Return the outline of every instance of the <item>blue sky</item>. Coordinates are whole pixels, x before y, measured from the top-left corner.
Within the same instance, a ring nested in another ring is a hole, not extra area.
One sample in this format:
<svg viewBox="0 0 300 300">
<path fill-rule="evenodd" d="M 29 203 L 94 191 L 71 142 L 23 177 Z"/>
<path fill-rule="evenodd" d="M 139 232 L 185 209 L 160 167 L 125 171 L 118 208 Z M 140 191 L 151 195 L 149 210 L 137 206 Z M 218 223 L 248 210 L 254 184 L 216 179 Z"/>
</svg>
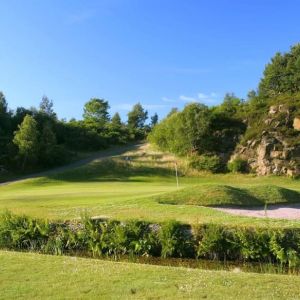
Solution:
<svg viewBox="0 0 300 300">
<path fill-rule="evenodd" d="M 112 112 L 119 111 L 124 118 L 132 105 L 139 101 L 148 109 L 150 114 L 156 112 L 162 117 L 173 107 L 182 108 L 187 102 L 198 101 L 211 105 L 219 103 L 226 92 L 232 92 L 241 97 L 245 97 L 248 91 L 256 88 L 265 65 L 277 51 L 287 51 L 291 45 L 300 41 L 300 1 L 284 0 L 238 0 L 101 0 L 96 1 L 58 0 L 0 0 L 0 88 L 4 93 L 11 108 L 37 106 L 42 96 L 46 95 L 54 101 L 55 110 L 60 118 L 81 118 L 84 103 L 92 97 L 106 98 L 110 103 Z"/>
</svg>

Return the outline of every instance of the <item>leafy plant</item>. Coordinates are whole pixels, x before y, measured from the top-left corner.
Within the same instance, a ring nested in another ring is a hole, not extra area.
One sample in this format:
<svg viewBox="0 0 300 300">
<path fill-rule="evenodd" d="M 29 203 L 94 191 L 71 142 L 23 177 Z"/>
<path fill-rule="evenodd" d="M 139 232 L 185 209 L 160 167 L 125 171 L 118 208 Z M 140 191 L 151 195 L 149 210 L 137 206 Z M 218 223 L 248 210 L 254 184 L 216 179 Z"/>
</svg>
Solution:
<svg viewBox="0 0 300 300">
<path fill-rule="evenodd" d="M 248 164 L 246 160 L 239 158 L 234 159 L 234 160 L 227 163 L 227 167 L 230 172 L 237 173 L 243 173 L 247 172 L 248 168 Z"/>
<path fill-rule="evenodd" d="M 197 170 L 202 171 L 208 171 L 214 173 L 215 173 L 219 172 L 223 170 L 223 164 L 220 158 L 216 155 L 214 155 L 210 156 L 206 155 L 197 156 L 199 155 L 194 155 L 189 158 L 189 166 Z"/>
<path fill-rule="evenodd" d="M 188 228 L 184 228 L 179 222 L 175 221 L 170 221 L 163 224 L 159 233 L 159 237 L 162 248 L 161 253 L 162 258 L 171 257 L 188 257 L 193 255 L 194 253 L 192 237 L 188 230 Z"/>
</svg>

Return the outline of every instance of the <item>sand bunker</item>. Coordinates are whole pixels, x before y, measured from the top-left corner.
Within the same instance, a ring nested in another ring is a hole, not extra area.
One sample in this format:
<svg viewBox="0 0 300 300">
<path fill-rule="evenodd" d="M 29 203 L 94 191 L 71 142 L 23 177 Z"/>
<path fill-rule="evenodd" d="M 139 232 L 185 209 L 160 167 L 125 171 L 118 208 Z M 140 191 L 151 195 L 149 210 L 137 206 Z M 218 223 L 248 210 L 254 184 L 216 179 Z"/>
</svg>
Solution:
<svg viewBox="0 0 300 300">
<path fill-rule="evenodd" d="M 241 216 L 256 217 L 266 218 L 289 219 L 300 219 L 300 204 L 292 204 L 288 205 L 271 205 L 267 207 L 267 210 L 264 209 L 264 207 L 257 207 L 245 209 L 243 208 L 219 208 L 221 207 L 214 208 L 217 210 L 228 213 Z"/>
</svg>

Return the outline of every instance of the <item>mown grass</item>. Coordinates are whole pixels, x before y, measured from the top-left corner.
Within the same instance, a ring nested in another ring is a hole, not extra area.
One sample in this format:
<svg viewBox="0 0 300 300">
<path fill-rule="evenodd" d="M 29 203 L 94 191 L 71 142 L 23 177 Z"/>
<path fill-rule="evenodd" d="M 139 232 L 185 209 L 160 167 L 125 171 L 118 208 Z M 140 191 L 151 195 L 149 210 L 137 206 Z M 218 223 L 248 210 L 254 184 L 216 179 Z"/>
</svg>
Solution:
<svg viewBox="0 0 300 300">
<path fill-rule="evenodd" d="M 243 273 L 237 270 L 233 272 L 192 269 L 177 267 L 155 266 L 139 264 L 106 261 L 71 257 L 42 255 L 38 254 L 0 251 L 0 299 L 7 299 L 297 299 L 300 293 L 300 277 L 296 276 L 268 274 Z"/>
<path fill-rule="evenodd" d="M 300 193 L 297 191 L 273 185 L 264 185 L 245 187 L 235 187 L 227 185 L 213 185 L 200 185 L 192 186 L 176 191 L 157 196 L 154 199 L 160 203 L 166 204 L 187 205 L 216 206 L 239 206 L 244 207 L 259 206 L 267 204 L 300 203 Z"/>
<path fill-rule="evenodd" d="M 226 224 L 243 224 L 277 226 L 300 226 L 300 221 L 295 221 L 256 219 L 229 215 L 211 208 L 183 204 L 175 205 L 158 203 L 155 199 L 156 195 L 161 197 L 167 193 L 182 193 L 182 189 L 197 186 L 199 191 L 207 189 L 211 186 L 212 199 L 217 193 L 217 186 L 228 186 L 239 189 L 264 189 L 264 186 L 274 186 L 296 191 L 300 191 L 300 181 L 282 177 L 257 177 L 252 175 L 226 174 L 213 175 L 209 174 L 197 174 L 191 177 L 185 168 L 184 161 L 178 161 L 180 167 L 179 190 L 177 189 L 174 168 L 175 157 L 152 150 L 146 145 L 132 151 L 116 155 L 110 159 L 96 160 L 84 166 L 63 172 L 7 185 L 0 187 L 0 210 L 7 209 L 15 213 L 22 213 L 40 218 L 61 219 L 79 218 L 83 211 L 87 211 L 92 216 L 102 216 L 120 220 L 137 219 L 158 222 L 174 219 L 186 223 L 212 222 Z M 130 162 L 126 161 L 125 157 L 130 157 Z"/>
</svg>

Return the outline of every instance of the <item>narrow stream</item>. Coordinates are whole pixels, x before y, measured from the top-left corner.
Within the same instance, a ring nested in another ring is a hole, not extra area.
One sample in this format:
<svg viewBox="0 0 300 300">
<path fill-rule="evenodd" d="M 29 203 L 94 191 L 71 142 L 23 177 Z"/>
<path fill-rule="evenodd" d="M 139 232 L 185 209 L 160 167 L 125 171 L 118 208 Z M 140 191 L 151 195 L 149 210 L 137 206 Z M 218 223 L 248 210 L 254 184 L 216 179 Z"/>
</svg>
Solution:
<svg viewBox="0 0 300 300">
<path fill-rule="evenodd" d="M 275 274 L 279 274 L 300 275 L 300 267 L 296 267 L 290 268 L 279 264 L 265 263 L 253 262 L 249 262 L 241 263 L 243 262 L 225 261 L 217 261 L 201 259 L 172 258 L 151 257 L 139 256 L 132 256 L 124 255 L 116 257 L 110 256 L 104 256 L 94 257 L 90 254 L 79 252 L 74 253 L 66 253 L 63 255 L 98 259 L 107 261 L 124 262 L 144 264 L 155 265 L 167 266 L 172 267 L 181 267 L 197 269 L 212 270 L 223 270 L 237 273 L 242 272 L 262 273 Z"/>
</svg>

